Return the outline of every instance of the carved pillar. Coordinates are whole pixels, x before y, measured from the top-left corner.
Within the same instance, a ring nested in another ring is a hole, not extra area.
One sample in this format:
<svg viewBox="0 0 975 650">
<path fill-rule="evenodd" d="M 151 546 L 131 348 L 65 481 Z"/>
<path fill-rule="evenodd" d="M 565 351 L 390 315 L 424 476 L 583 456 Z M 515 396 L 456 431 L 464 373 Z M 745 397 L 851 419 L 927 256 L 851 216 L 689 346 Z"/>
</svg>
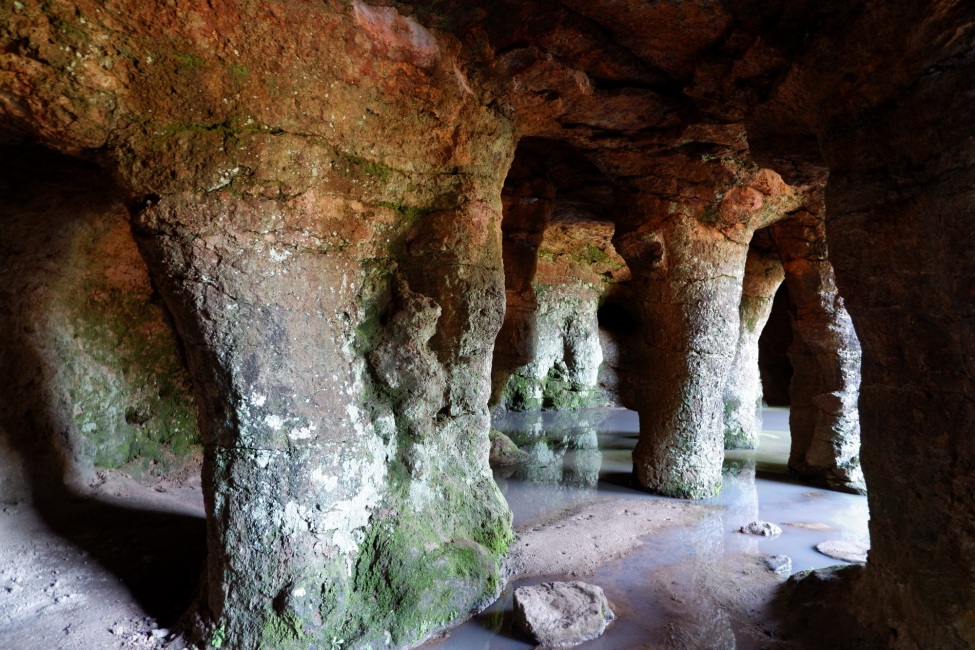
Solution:
<svg viewBox="0 0 975 650">
<path fill-rule="evenodd" d="M 762 399 L 762 385 L 758 366 L 759 338 L 771 312 L 775 294 L 784 277 L 782 264 L 766 231 L 759 231 L 750 245 L 745 265 L 741 302 L 739 308 L 739 334 L 735 356 L 724 391 L 724 449 L 754 449 L 758 447 L 761 428 L 759 415 Z"/>
<path fill-rule="evenodd" d="M 720 491 L 724 441 L 724 392 L 739 340 L 739 311 L 748 245 L 755 229 L 768 225 L 794 206 L 795 196 L 774 172 L 758 170 L 720 193 L 714 188 L 708 202 L 690 199 L 681 205 L 645 198 L 636 210 L 645 220 L 634 227 L 635 217 L 618 229 L 613 242 L 632 270 L 636 306 L 641 322 L 641 344 L 637 350 L 640 371 L 628 373 L 630 405 L 640 413 L 641 435 L 634 452 L 634 471 L 641 487 L 663 494 L 687 498 L 705 498 Z"/>
</svg>

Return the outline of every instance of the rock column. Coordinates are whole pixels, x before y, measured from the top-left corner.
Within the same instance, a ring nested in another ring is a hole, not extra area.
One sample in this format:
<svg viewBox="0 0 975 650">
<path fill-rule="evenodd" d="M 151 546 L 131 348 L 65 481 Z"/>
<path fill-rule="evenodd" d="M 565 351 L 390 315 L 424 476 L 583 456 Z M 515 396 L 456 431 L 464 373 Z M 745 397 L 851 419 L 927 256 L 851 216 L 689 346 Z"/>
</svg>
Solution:
<svg viewBox="0 0 975 650">
<path fill-rule="evenodd" d="M 792 438 L 789 468 L 801 476 L 839 490 L 864 493 L 865 487 L 859 456 L 860 430 L 857 403 L 860 381 L 861 349 L 853 324 L 838 291 L 829 257 L 821 202 L 817 211 L 803 210 L 773 226 L 773 235 L 785 269 L 785 278 L 789 291 L 793 330 L 793 341 L 788 352 L 794 371 L 790 388 L 790 427 Z"/>
<path fill-rule="evenodd" d="M 631 373 L 628 399 L 640 414 L 641 436 L 634 452 L 634 471 L 639 484 L 650 491 L 685 498 L 705 498 L 720 491 L 724 441 L 724 392 L 739 340 L 739 310 L 748 244 L 755 229 L 770 224 L 794 204 L 794 195 L 775 173 L 762 170 L 704 202 L 689 201 L 683 205 L 648 202 L 644 214 L 657 210 L 669 213 L 665 219 L 629 228 L 618 228 L 614 243 L 632 271 L 643 342 L 638 350 L 643 371 Z"/>
<path fill-rule="evenodd" d="M 892 103 L 887 103 L 823 140 L 830 176 L 827 197 L 827 227 L 837 280 L 860 336 L 864 359 L 860 401 L 863 470 L 869 485 L 871 549 L 865 577 L 872 591 L 859 597 L 872 603 L 868 616 L 885 634 L 891 648 L 975 647 L 975 436 L 975 248 L 975 129 L 970 98 L 975 89 L 971 58 L 971 35 L 959 37 L 958 18 L 943 26 L 949 38 L 925 37 L 924 43 L 948 42 L 957 54 L 934 64 Z"/>
<path fill-rule="evenodd" d="M 762 384 L 758 366 L 759 338 L 771 312 L 775 294 L 784 277 L 782 264 L 766 232 L 757 233 L 750 246 L 745 265 L 741 302 L 739 308 L 739 334 L 735 356 L 724 392 L 724 449 L 754 449 L 758 447 L 761 428 L 759 413 L 762 400 Z"/>
<path fill-rule="evenodd" d="M 504 321 L 495 344 L 492 368 L 492 403 L 498 402 L 509 378 L 514 370 L 535 360 L 538 344 L 537 315 L 539 304 L 532 284 L 536 271 L 538 249 L 554 208 L 555 191 L 553 185 L 543 178 L 533 177 L 529 170 L 519 170 L 516 166 L 507 180 L 503 195 L 504 217 L 502 224 L 506 303 Z"/>
<path fill-rule="evenodd" d="M 407 11 L 359 2 L 164 5 L 113 0 L 96 4 L 17 3 L 0 7 L 0 121 L 65 152 L 93 151 L 126 192 L 138 243 L 184 342 L 200 413 L 209 547 L 207 582 L 201 616 L 210 645 L 238 648 L 410 646 L 494 599 L 498 589 L 498 564 L 510 538 L 510 514 L 488 469 L 489 362 L 505 304 L 501 250 L 501 187 L 514 150 L 513 126 L 495 108 L 495 91 L 467 78 L 461 43 L 445 32 L 430 30 Z"/>
</svg>

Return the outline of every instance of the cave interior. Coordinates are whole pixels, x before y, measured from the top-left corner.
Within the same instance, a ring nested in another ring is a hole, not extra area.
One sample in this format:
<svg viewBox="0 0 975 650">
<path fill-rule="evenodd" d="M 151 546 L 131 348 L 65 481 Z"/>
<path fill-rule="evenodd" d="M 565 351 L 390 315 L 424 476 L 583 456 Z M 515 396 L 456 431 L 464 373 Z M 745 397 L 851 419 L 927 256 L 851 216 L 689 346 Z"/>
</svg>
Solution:
<svg viewBox="0 0 975 650">
<path fill-rule="evenodd" d="M 720 492 L 725 451 L 756 448 L 762 404 L 789 407 L 789 472 L 809 486 L 867 496 L 871 547 L 868 561 L 794 577 L 775 588 L 794 618 L 783 629 L 798 648 L 975 648 L 975 349 L 975 5 L 960 0 L 652 0 L 464 0 L 152 0 L 19 0 L 0 6 L 0 316 L 4 334 L 0 347 L 0 502 L 34 508 L 54 533 L 82 547 L 108 532 L 129 536 L 132 546 L 168 539 L 151 573 L 115 549 L 92 553 L 188 646 L 241 648 L 414 647 L 490 606 L 505 585 L 503 566 L 514 537 L 511 512 L 492 475 L 492 413 L 627 408 L 639 415 L 630 482 L 644 493 L 697 502 Z M 177 513 L 156 514 L 95 498 L 107 477 L 122 475 L 147 485 L 178 476 L 197 486 L 205 519 Z"/>
</svg>

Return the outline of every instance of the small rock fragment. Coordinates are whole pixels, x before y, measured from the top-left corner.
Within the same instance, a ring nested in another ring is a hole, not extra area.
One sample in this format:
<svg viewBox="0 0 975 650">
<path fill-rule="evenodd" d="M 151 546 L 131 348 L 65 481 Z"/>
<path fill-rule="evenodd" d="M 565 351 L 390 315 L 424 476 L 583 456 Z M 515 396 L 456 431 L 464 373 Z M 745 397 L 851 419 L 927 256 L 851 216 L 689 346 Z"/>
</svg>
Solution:
<svg viewBox="0 0 975 650">
<path fill-rule="evenodd" d="M 835 530 L 835 527 L 828 524 L 816 522 L 788 522 L 783 525 L 809 530 Z"/>
<path fill-rule="evenodd" d="M 756 520 L 740 528 L 738 532 L 749 534 L 768 537 L 780 535 L 782 533 L 782 529 L 773 523 Z"/>
<path fill-rule="evenodd" d="M 521 587 L 514 591 L 514 624 L 537 644 L 548 647 L 569 647 L 599 637 L 615 617 L 601 588 L 581 581 L 567 582 L 550 582 L 535 586 Z"/>
<path fill-rule="evenodd" d="M 765 557 L 765 564 L 769 570 L 777 574 L 786 574 L 791 573 L 792 566 L 792 562 L 790 557 L 783 555 L 774 555 Z"/>
<path fill-rule="evenodd" d="M 867 545 L 860 542 L 840 540 L 827 540 L 816 545 L 816 550 L 823 554 L 838 560 L 854 563 L 859 563 L 866 562 L 869 549 Z"/>
<path fill-rule="evenodd" d="M 496 429 L 490 429 L 490 451 L 489 462 L 492 467 L 502 467 L 520 464 L 529 460 L 531 456 L 522 450 L 506 435 Z"/>
</svg>

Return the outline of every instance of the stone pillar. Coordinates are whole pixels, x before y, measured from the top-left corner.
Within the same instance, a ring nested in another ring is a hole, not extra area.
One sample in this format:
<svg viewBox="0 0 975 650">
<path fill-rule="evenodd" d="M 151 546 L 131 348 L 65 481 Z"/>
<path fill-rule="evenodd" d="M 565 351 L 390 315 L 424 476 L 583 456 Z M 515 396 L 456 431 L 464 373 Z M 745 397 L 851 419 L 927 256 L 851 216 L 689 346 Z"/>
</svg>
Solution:
<svg viewBox="0 0 975 650">
<path fill-rule="evenodd" d="M 774 296 L 784 277 L 782 264 L 766 231 L 757 233 L 749 248 L 745 266 L 741 302 L 739 308 L 739 334 L 735 356 L 724 391 L 724 449 L 754 449 L 758 447 L 761 428 L 759 412 L 762 401 L 762 385 L 758 366 L 759 338 L 771 312 Z"/>
<path fill-rule="evenodd" d="M 720 491 L 723 454 L 724 391 L 739 339 L 739 311 L 748 244 L 755 229 L 767 226 L 794 205 L 794 195 L 775 173 L 760 169 L 723 192 L 713 194 L 709 203 L 691 201 L 684 205 L 669 205 L 647 201 L 643 214 L 659 210 L 668 216 L 662 221 L 646 221 L 640 225 L 618 228 L 614 243 L 632 271 L 643 342 L 638 349 L 640 372 L 630 372 L 628 398 L 640 415 L 641 435 L 634 452 L 634 472 L 640 485 L 653 492 L 685 498 L 705 498 Z"/>
<path fill-rule="evenodd" d="M 535 176 L 531 167 L 521 170 L 515 165 L 506 183 L 503 193 L 504 214 L 502 226 L 506 303 L 504 321 L 495 343 L 492 366 L 492 404 L 498 403 L 507 382 L 514 370 L 535 360 L 538 344 L 537 318 L 538 304 L 532 282 L 536 272 L 538 249 L 554 208 L 555 189 L 550 181 Z"/>
<path fill-rule="evenodd" d="M 471 199 L 478 189 L 468 186 L 464 198 L 411 224 L 397 224 L 405 230 L 403 250 L 387 268 L 363 273 L 362 260 L 379 258 L 384 248 L 377 223 L 397 227 L 395 211 L 308 193 L 290 201 L 236 200 L 227 195 L 171 195 L 139 213 L 136 226 L 140 244 L 186 343 L 190 365 L 201 392 L 209 546 L 208 605 L 220 633 L 240 647 L 281 647 L 340 634 L 370 643 L 403 645 L 419 640 L 432 623 L 442 625 L 492 601 L 497 591 L 497 562 L 509 536 L 510 516 L 487 467 L 488 378 L 491 347 L 503 313 L 498 203 Z M 370 322 L 369 309 L 381 309 L 382 316 Z"/>
<path fill-rule="evenodd" d="M 822 142 L 831 173 L 826 195 L 827 227 L 837 280 L 863 345 L 863 379 L 860 392 L 863 468 L 869 487 L 871 550 L 865 576 L 869 591 L 857 597 L 871 603 L 867 616 L 893 648 L 959 648 L 975 646 L 975 385 L 975 247 L 975 122 L 970 98 L 975 89 L 970 53 L 971 34 L 959 39 L 927 37 L 918 43 L 950 43 L 958 57 L 946 53 L 892 101 L 833 132 Z M 957 34 L 958 17 L 943 26 L 947 35 Z"/>
<path fill-rule="evenodd" d="M 381 647 L 411 645 L 492 600 L 498 589 L 498 564 L 511 535 L 510 514 L 488 470 L 489 361 L 504 309 L 500 189 L 513 155 L 515 134 L 489 81 L 470 79 L 462 43 L 445 31 L 431 31 L 408 12 L 363 2 L 169 5 L 111 0 L 95 4 L 21 3 L 0 7 L 0 120 L 63 152 L 95 151 L 126 193 L 142 253 L 184 340 L 200 412 L 209 548 L 205 618 L 211 645 L 248 649 L 344 645 Z"/>
<path fill-rule="evenodd" d="M 859 458 L 860 432 L 857 403 L 860 380 L 861 350 L 854 327 L 837 289 L 829 257 L 822 209 L 820 202 L 815 211 L 803 210 L 773 226 L 773 235 L 785 269 L 785 278 L 789 291 L 793 330 L 793 341 L 788 352 L 794 371 L 790 389 L 790 425 L 792 440 L 789 468 L 801 476 L 835 489 L 859 493 L 866 492 Z"/>
</svg>

